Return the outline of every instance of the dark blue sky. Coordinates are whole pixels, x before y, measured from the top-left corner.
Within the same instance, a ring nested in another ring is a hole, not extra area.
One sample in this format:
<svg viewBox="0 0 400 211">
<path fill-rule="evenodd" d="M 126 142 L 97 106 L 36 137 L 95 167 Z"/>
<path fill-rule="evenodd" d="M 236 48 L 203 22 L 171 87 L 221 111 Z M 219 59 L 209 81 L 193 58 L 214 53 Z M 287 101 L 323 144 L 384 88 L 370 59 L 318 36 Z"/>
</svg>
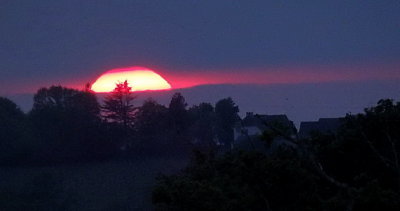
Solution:
<svg viewBox="0 0 400 211">
<path fill-rule="evenodd" d="M 138 65 L 173 73 L 188 72 L 226 71 L 233 69 L 237 71 L 266 71 L 272 67 L 290 67 L 314 65 L 332 66 L 339 65 L 396 65 L 388 71 L 399 77 L 400 45 L 400 0 L 339 0 L 331 1 L 265 0 L 253 1 L 183 0 L 143 1 L 123 0 L 104 1 L 62 0 L 43 0 L 37 1 L 1 0 L 0 8 L 0 94 L 12 92 L 25 85 L 36 86 L 47 82 L 61 83 L 74 81 L 90 81 L 107 69 L 119 67 Z M 324 68 L 319 67 L 317 71 L 323 72 Z M 380 71 L 378 68 L 370 71 Z"/>
</svg>

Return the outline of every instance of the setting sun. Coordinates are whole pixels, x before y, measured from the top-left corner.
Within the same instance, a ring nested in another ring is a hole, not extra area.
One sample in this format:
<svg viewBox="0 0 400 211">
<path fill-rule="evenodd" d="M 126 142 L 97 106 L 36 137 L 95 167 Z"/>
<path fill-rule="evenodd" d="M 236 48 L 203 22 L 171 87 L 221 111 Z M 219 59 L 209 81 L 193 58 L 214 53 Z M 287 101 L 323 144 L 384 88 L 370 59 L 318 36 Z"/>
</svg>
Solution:
<svg viewBox="0 0 400 211">
<path fill-rule="evenodd" d="M 117 83 L 127 80 L 130 85 L 133 91 L 158 90 L 163 90 L 170 89 L 171 85 L 162 77 L 160 75 L 149 69 L 141 67 L 130 67 L 128 68 L 114 69 L 106 72 L 99 77 L 92 86 L 91 89 L 96 92 L 109 92 L 113 91 Z"/>
</svg>

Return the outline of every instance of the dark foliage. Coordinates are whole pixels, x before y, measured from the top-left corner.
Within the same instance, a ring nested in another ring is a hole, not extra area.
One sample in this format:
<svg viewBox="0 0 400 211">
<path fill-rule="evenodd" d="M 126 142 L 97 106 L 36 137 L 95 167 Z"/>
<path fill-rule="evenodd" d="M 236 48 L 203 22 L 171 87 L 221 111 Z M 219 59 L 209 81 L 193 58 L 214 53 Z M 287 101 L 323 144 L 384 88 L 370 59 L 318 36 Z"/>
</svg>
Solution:
<svg viewBox="0 0 400 211">
<path fill-rule="evenodd" d="M 115 122 L 121 124 L 126 128 L 132 127 L 133 125 L 136 109 L 133 104 L 133 101 L 136 97 L 132 93 L 132 86 L 131 88 L 126 80 L 125 82 L 116 84 L 116 87 L 110 95 L 105 98 L 104 105 L 102 108 L 103 116 L 109 121 Z"/>
<path fill-rule="evenodd" d="M 191 135 L 195 144 L 206 148 L 215 148 L 217 143 L 216 142 L 216 116 L 214 108 L 211 104 L 207 103 L 201 103 L 201 104 L 193 106 L 188 111 L 190 118 L 191 125 L 190 132 Z"/>
<path fill-rule="evenodd" d="M 34 97 L 34 106 L 29 115 L 30 122 L 33 129 L 34 142 L 36 146 L 34 159 L 43 160 L 73 160 L 85 157 L 89 155 L 94 156 L 94 154 L 102 154 L 104 149 L 109 147 L 106 140 L 102 137 L 99 105 L 94 94 L 90 92 L 74 90 L 58 86 L 51 86 L 53 87 L 40 89 Z"/>
<path fill-rule="evenodd" d="M 132 147 L 137 150 L 146 152 L 153 151 L 160 151 L 164 150 L 168 148 L 170 144 L 171 131 L 172 127 L 170 121 L 168 110 L 165 106 L 159 104 L 155 101 L 151 99 L 147 99 L 139 109 L 135 117 L 135 121 L 134 126 L 136 133 L 134 143 Z"/>
<path fill-rule="evenodd" d="M 15 103 L 6 98 L 0 97 L 0 162 L 3 163 L 11 162 L 28 156 L 30 150 L 27 144 L 27 137 L 29 133 L 29 129 L 27 129 L 27 123 L 25 114 L 21 111 Z"/>
<path fill-rule="evenodd" d="M 354 203 L 354 210 L 364 210 L 367 208 L 374 210 L 396 210 L 400 209 L 400 172 L 398 156 L 400 152 L 400 136 L 399 132 L 400 124 L 400 103 L 395 104 L 392 100 L 382 100 L 374 107 L 365 109 L 365 113 L 356 115 L 348 115 L 345 120 L 343 127 L 337 135 L 322 135 L 314 136 L 311 143 L 315 150 L 318 158 L 328 174 L 347 185 L 349 190 L 353 192 L 354 198 L 349 201 Z"/>
<path fill-rule="evenodd" d="M 187 107 L 187 104 L 184 97 L 179 93 L 175 93 L 172 97 L 169 106 L 168 110 L 173 130 L 175 131 L 177 136 L 181 136 L 187 127 L 188 125 L 188 115 L 186 107 Z"/>
<path fill-rule="evenodd" d="M 319 180 L 306 170 L 296 155 L 281 157 L 268 157 L 263 154 L 255 152 L 237 152 L 229 153 L 220 158 L 197 152 L 192 162 L 180 175 L 167 177 L 167 176 L 158 177 L 158 184 L 154 190 L 153 195 L 153 202 L 161 210 L 304 210 L 319 209 L 321 205 L 321 201 L 318 197 L 318 185 Z"/>
<path fill-rule="evenodd" d="M 267 155 L 252 151 L 244 152 L 232 152 L 221 157 L 202 153 L 197 153 L 191 164 L 179 174 L 170 176 L 160 176 L 153 192 L 153 202 L 159 210 L 400 210 L 400 173 L 398 156 L 399 152 L 400 103 L 395 103 L 391 100 L 380 100 L 377 106 L 366 109 L 364 114 L 354 115 L 348 115 L 339 133 L 327 135 L 317 134 L 308 140 L 297 140 L 287 136 L 287 140 L 297 147 L 291 148 L 283 148 Z M 283 129 L 274 126 L 266 141 L 270 140 L 271 136 L 286 137 Z"/>
<path fill-rule="evenodd" d="M 226 148 L 231 148 L 231 146 L 233 142 L 233 128 L 236 121 L 240 119 L 238 115 L 239 109 L 231 98 L 226 98 L 217 102 L 215 108 L 216 117 L 217 125 L 217 134 L 219 139 L 221 143 L 225 145 Z"/>
</svg>

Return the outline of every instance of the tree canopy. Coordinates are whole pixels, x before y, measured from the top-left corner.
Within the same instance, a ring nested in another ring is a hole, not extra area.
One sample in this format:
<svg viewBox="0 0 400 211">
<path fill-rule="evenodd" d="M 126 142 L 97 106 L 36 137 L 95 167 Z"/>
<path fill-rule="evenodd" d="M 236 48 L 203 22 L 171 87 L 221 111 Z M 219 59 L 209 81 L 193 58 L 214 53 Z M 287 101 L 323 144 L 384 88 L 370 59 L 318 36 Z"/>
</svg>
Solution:
<svg viewBox="0 0 400 211">
<path fill-rule="evenodd" d="M 133 100 L 137 97 L 133 96 L 132 89 L 129 85 L 127 81 L 123 81 L 125 82 L 117 83 L 115 88 L 112 93 L 105 98 L 104 103 L 102 107 L 103 116 L 108 120 L 121 124 L 126 128 L 131 127 L 134 121 L 134 116 L 137 109 L 133 104 Z"/>
<path fill-rule="evenodd" d="M 34 97 L 34 103 L 33 108 L 29 114 L 29 118 L 33 129 L 37 151 L 41 151 L 38 156 L 48 157 L 55 157 L 60 158 L 85 156 L 86 153 L 92 148 L 91 144 L 96 141 L 101 144 L 101 134 L 98 130 L 100 126 L 100 107 L 94 94 L 87 91 L 83 91 L 57 86 L 52 86 L 48 88 L 40 88 Z"/>
<path fill-rule="evenodd" d="M 380 100 L 376 106 L 365 109 L 364 113 L 356 115 L 349 115 L 345 118 L 343 126 L 337 134 L 318 134 L 307 140 L 297 140 L 288 136 L 288 141 L 293 142 L 293 147 L 281 148 L 272 153 L 266 154 L 253 151 L 240 152 L 235 150 L 222 156 L 198 152 L 188 167 L 178 174 L 159 177 L 157 186 L 153 189 L 153 203 L 161 210 L 358 210 L 400 210 L 400 173 L 398 156 L 400 152 L 400 103 L 395 103 L 391 100 Z M 279 127 L 274 129 L 278 135 L 282 132 Z"/>
<path fill-rule="evenodd" d="M 236 122 L 240 119 L 238 115 L 239 109 L 237 105 L 236 106 L 234 102 L 230 97 L 218 101 L 215 106 L 215 110 L 217 121 L 217 132 L 219 140 L 228 148 L 231 148 L 231 146 L 233 142 L 233 128 Z"/>
<path fill-rule="evenodd" d="M 22 151 L 17 149 L 20 148 L 23 143 L 25 138 L 25 134 L 27 134 L 26 127 L 26 116 L 15 103 L 10 100 L 6 98 L 0 97 L 0 161 L 8 160 L 13 159 L 16 155 Z"/>
<path fill-rule="evenodd" d="M 184 97 L 183 97 L 181 93 L 175 93 L 172 97 L 169 106 L 168 110 L 169 112 L 171 122 L 174 130 L 178 136 L 182 136 L 183 131 L 187 128 L 188 124 L 187 104 Z"/>
</svg>

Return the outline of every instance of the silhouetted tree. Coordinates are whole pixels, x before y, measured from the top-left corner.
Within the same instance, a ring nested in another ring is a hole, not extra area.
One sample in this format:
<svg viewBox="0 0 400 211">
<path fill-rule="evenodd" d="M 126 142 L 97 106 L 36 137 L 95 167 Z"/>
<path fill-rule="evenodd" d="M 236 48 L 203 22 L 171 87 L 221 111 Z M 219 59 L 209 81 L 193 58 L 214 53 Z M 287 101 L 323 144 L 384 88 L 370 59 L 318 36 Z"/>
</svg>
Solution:
<svg viewBox="0 0 400 211">
<path fill-rule="evenodd" d="M 0 162 L 5 163 L 9 162 L 14 159 L 17 159 L 21 156 L 27 156 L 23 154 L 29 149 L 29 143 L 26 139 L 26 133 L 30 130 L 27 127 L 25 115 L 15 103 L 10 100 L 6 98 L 0 97 Z"/>
<path fill-rule="evenodd" d="M 399 158 L 400 150 L 400 135 L 399 131 L 400 125 L 400 103 L 394 104 L 392 100 L 380 100 L 376 106 L 365 109 L 365 114 L 352 115 L 348 115 L 345 120 L 344 125 L 337 136 L 317 136 L 312 139 L 313 143 L 317 149 L 317 154 L 325 170 L 334 177 L 342 181 L 355 188 L 364 187 L 373 183 L 382 187 L 391 189 L 400 194 L 400 162 Z"/>
<path fill-rule="evenodd" d="M 34 96 L 34 102 L 32 112 L 34 112 L 46 109 L 51 109 L 59 111 L 75 111 L 81 114 L 86 114 L 91 116 L 95 118 L 99 117 L 99 113 L 100 109 L 96 96 L 92 93 L 87 91 L 81 91 L 60 86 L 52 86 L 49 88 L 40 88 Z"/>
<path fill-rule="evenodd" d="M 188 120 L 187 109 L 186 111 L 187 104 L 184 97 L 179 93 L 175 93 L 172 97 L 171 101 L 170 102 L 168 110 L 169 112 L 174 130 L 178 135 L 182 135 L 183 131 L 187 128 Z"/>
<path fill-rule="evenodd" d="M 214 141 L 216 135 L 215 130 L 216 122 L 216 117 L 213 106 L 208 103 L 202 103 L 192 107 L 188 110 L 191 120 L 191 126 L 190 135 L 193 136 L 195 144 L 198 145 L 210 148 L 214 148 L 216 144 Z"/>
<path fill-rule="evenodd" d="M 43 153 L 38 153 L 38 156 L 74 157 L 73 158 L 86 155 L 87 151 L 92 148 L 96 148 L 102 142 L 97 138 L 101 137 L 101 131 L 99 131 L 100 118 L 99 114 L 100 108 L 95 95 L 93 93 L 71 89 L 59 86 L 53 86 L 49 88 L 41 88 L 35 95 L 33 108 L 29 115 L 34 129 L 36 140 L 36 145 L 42 148 Z"/>
<path fill-rule="evenodd" d="M 230 147 L 233 142 L 233 128 L 236 122 L 240 119 L 238 115 L 239 109 L 231 98 L 227 98 L 220 100 L 216 103 L 215 110 L 217 121 L 217 134 L 219 139 L 226 147 Z"/>
<path fill-rule="evenodd" d="M 169 131 L 170 126 L 168 121 L 169 119 L 168 113 L 168 109 L 163 105 L 161 105 L 152 99 L 149 99 L 144 102 L 142 106 L 138 108 L 138 111 L 136 115 L 135 122 L 136 139 L 138 139 L 138 144 L 140 144 L 142 148 L 152 151 L 165 149 L 166 145 L 167 146 L 171 144 L 166 140 L 168 139 Z"/>
<path fill-rule="evenodd" d="M 117 83 L 115 88 L 111 94 L 105 98 L 104 102 L 104 106 L 102 108 L 103 115 L 107 120 L 115 122 L 121 124 L 126 128 L 130 128 L 134 121 L 134 116 L 137 109 L 133 104 L 133 101 L 136 97 L 132 95 L 132 89 L 129 85 L 127 81 L 122 82 L 124 83 Z"/>
<path fill-rule="evenodd" d="M 400 210 L 400 197 L 398 159 L 400 134 L 397 132 L 400 125 L 400 103 L 394 104 L 392 100 L 380 100 L 377 106 L 365 109 L 365 113 L 356 115 L 347 115 L 343 123 L 342 127 L 337 134 L 315 134 L 310 140 L 301 140 L 297 141 L 292 139 L 277 129 L 273 130 L 277 133 L 285 137 L 295 145 L 297 145 L 297 149 L 308 166 L 318 177 L 333 186 L 328 193 L 330 203 L 340 205 L 340 209 L 351 210 L 362 210 L 369 209 L 376 210 L 380 209 L 389 210 Z"/>
<path fill-rule="evenodd" d="M 19 130 L 21 126 L 21 122 L 22 122 L 25 116 L 24 114 L 16 104 L 10 100 L 6 98 L 0 97 L 0 140 L 4 142 L 5 140 L 10 141 L 18 139 L 19 133 L 18 129 Z"/>
<path fill-rule="evenodd" d="M 167 120 L 168 109 L 164 106 L 158 103 L 154 100 L 150 98 L 145 101 L 142 106 L 138 108 L 138 111 L 136 115 L 135 122 L 135 128 L 139 131 L 144 134 L 153 135 L 162 132 L 162 131 L 167 129 L 168 125 Z"/>
</svg>

